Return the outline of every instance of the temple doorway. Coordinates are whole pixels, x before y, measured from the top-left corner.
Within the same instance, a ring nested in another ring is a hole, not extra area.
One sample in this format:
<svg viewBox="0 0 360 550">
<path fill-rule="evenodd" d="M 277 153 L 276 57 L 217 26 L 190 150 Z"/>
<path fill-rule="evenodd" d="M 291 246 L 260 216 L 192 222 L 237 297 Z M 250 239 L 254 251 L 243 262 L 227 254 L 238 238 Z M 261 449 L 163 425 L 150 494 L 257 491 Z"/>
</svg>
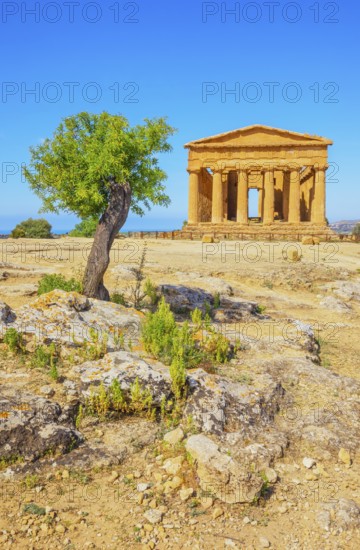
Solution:
<svg viewBox="0 0 360 550">
<path fill-rule="evenodd" d="M 258 218 L 260 217 L 259 210 L 259 190 L 256 188 L 249 188 L 248 195 L 248 217 L 251 218 Z"/>
</svg>

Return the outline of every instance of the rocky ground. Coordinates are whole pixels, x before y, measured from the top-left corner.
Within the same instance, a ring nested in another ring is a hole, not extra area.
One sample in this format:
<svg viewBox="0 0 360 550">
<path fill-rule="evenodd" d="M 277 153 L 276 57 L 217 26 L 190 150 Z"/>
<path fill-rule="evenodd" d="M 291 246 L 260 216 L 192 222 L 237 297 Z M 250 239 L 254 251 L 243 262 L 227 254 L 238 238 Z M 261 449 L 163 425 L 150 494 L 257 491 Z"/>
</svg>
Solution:
<svg viewBox="0 0 360 550">
<path fill-rule="evenodd" d="M 360 247 L 355 243 L 304 245 L 296 243 L 214 243 L 116 240 L 105 284 L 113 291 L 130 297 L 134 279 L 132 272 L 146 246 L 145 274 L 159 287 L 181 324 L 195 307 L 205 309 L 220 297 L 220 304 L 212 311 L 214 327 L 241 348 L 228 363 L 188 370 L 188 395 L 178 422 L 136 414 L 107 417 L 88 416 L 79 420 L 79 410 L 96 386 L 110 388 L 115 379 L 126 393 L 136 379 L 150 391 L 154 407 L 159 411 L 163 399 L 172 400 L 169 368 L 145 354 L 139 332 L 145 314 L 128 307 L 89 300 L 77 294 L 55 291 L 37 298 L 37 283 L 42 274 L 54 272 L 76 277 L 83 268 L 91 241 L 62 239 L 54 243 L 22 240 L 2 242 L 0 262 L 0 329 L 3 335 L 12 326 L 23 333 L 28 356 L 33 352 L 34 338 L 61 346 L 63 360 L 57 381 L 45 369 L 30 368 L 25 355 L 9 352 L 7 344 L 0 344 L 0 485 L 3 499 L 0 514 L 0 543 L 3 548 L 207 548 L 346 549 L 360 547 L 359 441 L 360 437 L 359 373 Z M 107 338 L 100 341 L 101 350 L 83 346 L 94 328 Z M 300 261 L 289 261 L 296 251 Z M 118 333 L 126 336 L 120 343 Z"/>
</svg>

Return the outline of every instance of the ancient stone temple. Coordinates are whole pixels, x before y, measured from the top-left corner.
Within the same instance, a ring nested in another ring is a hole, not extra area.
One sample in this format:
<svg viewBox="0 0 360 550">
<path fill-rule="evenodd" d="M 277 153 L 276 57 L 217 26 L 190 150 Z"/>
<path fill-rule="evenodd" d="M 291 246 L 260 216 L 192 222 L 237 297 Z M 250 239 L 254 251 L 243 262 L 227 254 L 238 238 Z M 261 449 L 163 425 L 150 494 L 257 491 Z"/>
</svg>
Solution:
<svg viewBox="0 0 360 550">
<path fill-rule="evenodd" d="M 325 206 L 326 198 L 326 178 L 328 147 L 333 141 L 322 137 L 288 131 L 260 125 L 253 125 L 236 130 L 190 142 L 185 145 L 189 152 L 188 166 L 189 186 L 188 229 L 222 230 L 237 229 L 244 231 L 250 227 L 252 231 L 259 229 L 275 232 L 287 232 L 296 231 L 302 234 L 327 231 Z M 249 216 L 249 190 L 257 192 L 257 216 Z"/>
</svg>

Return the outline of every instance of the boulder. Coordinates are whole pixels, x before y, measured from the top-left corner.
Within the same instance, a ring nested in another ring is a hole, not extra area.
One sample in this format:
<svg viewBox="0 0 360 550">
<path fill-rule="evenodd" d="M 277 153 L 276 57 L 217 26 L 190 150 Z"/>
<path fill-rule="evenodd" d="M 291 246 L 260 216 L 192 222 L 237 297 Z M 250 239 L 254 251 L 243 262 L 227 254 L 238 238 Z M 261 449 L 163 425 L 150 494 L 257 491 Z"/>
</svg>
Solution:
<svg viewBox="0 0 360 550">
<path fill-rule="evenodd" d="M 189 394 L 183 415 L 191 417 L 196 427 L 206 433 L 221 434 L 227 431 L 236 432 L 238 431 L 249 434 L 254 431 L 260 432 L 264 427 L 272 423 L 275 415 L 279 409 L 284 393 L 283 387 L 268 375 L 257 377 L 256 384 L 241 384 L 216 375 L 210 375 L 202 369 L 197 369 L 188 376 Z"/>
<path fill-rule="evenodd" d="M 332 502 L 323 503 L 317 515 L 317 521 L 321 528 L 326 531 L 334 530 L 335 529 L 340 531 L 345 530 L 360 529 L 360 506 L 355 501 L 350 499 L 341 498 Z"/>
<path fill-rule="evenodd" d="M 137 311 L 112 303 L 88 298 L 75 292 L 67 292 L 60 290 L 55 290 L 49 293 L 42 295 L 29 304 L 22 306 L 16 313 L 16 319 L 4 310 L 0 324 L 0 332 L 12 327 L 26 335 L 36 336 L 38 340 L 46 343 L 55 342 L 70 347 L 81 346 L 85 341 L 91 342 L 93 338 L 92 334 L 96 333 L 100 342 L 107 340 L 106 345 L 108 352 L 118 348 L 117 339 L 122 334 L 134 344 L 138 339 L 141 321 L 144 316 Z"/>
<path fill-rule="evenodd" d="M 1 325 L 12 322 L 15 318 L 15 314 L 7 304 L 1 301 L 0 302 L 0 327 L 1 329 Z"/>
<path fill-rule="evenodd" d="M 35 460 L 50 452 L 66 453 L 78 445 L 82 440 L 81 434 L 76 430 L 69 417 L 70 415 L 64 413 L 59 404 L 29 393 L 15 391 L 9 386 L 2 385 L 0 389 L 0 440 L 1 458 L 11 462 L 19 459 L 27 462 Z"/>
<path fill-rule="evenodd" d="M 179 427 L 167 433 L 164 436 L 164 441 L 170 445 L 170 446 L 174 446 L 181 442 L 184 438 L 184 433 L 181 427 Z"/>
<path fill-rule="evenodd" d="M 84 397 L 90 395 L 90 388 L 98 386 L 102 384 L 106 387 L 110 386 L 114 380 L 118 380 L 122 390 L 126 392 L 130 390 L 130 386 L 138 379 L 140 386 L 150 391 L 153 397 L 153 404 L 159 407 L 164 397 L 169 400 L 171 393 L 171 380 L 168 368 L 154 361 L 151 363 L 144 360 L 134 353 L 123 351 L 120 351 L 106 354 L 101 360 L 95 361 L 89 361 L 73 368 L 69 375 L 74 381 L 80 384 L 81 391 Z"/>
<path fill-rule="evenodd" d="M 236 461 L 230 456 L 220 451 L 219 447 L 210 439 L 203 435 L 192 435 L 186 442 L 186 450 L 195 462 L 201 488 L 204 492 L 203 496 L 210 495 L 214 495 L 219 499 L 229 504 L 238 503 L 251 503 L 259 496 L 263 483 L 261 478 L 246 470 L 241 463 Z"/>
<path fill-rule="evenodd" d="M 204 312 L 206 311 L 206 303 L 211 307 L 214 303 L 214 298 L 212 294 L 199 288 L 192 288 L 181 285 L 164 284 L 159 287 L 160 292 L 164 296 L 165 300 L 170 306 L 171 310 L 175 313 L 183 314 L 191 312 L 196 308 Z"/>
<path fill-rule="evenodd" d="M 179 314 L 188 314 L 196 308 L 205 313 L 209 307 L 214 307 L 214 299 L 215 291 L 213 294 L 200 288 L 196 288 L 180 285 L 163 284 L 158 288 L 173 312 Z M 224 296 L 220 295 L 220 306 L 212 311 L 212 317 L 215 322 L 235 322 L 251 316 L 255 316 L 259 318 L 266 318 L 258 314 L 258 304 L 255 302 L 247 301 L 230 295 L 230 288 Z M 220 287 L 217 292 L 220 292 Z"/>
<path fill-rule="evenodd" d="M 263 318 L 267 318 L 267 316 L 258 314 L 259 306 L 257 302 L 248 301 L 233 297 L 225 297 L 221 299 L 219 308 L 213 310 L 212 315 L 214 321 L 229 323 L 251 318 L 252 317 Z"/>
</svg>

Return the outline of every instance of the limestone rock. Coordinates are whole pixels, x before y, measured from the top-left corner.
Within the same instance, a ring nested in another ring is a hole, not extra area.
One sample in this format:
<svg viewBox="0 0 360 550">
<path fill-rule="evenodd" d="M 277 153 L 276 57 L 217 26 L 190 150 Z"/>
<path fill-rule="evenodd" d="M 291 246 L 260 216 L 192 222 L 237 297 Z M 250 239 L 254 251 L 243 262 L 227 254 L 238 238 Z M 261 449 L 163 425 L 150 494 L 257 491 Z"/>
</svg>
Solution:
<svg viewBox="0 0 360 550">
<path fill-rule="evenodd" d="M 239 430 L 250 433 L 253 427 L 257 426 L 258 431 L 264 426 L 270 423 L 278 410 L 284 393 L 283 388 L 269 376 L 259 376 L 256 381 L 256 386 L 238 383 L 219 376 L 207 374 L 203 369 L 197 369 L 188 376 L 189 394 L 184 412 L 185 417 L 191 416 L 195 426 L 207 433 L 218 434 L 223 433 L 227 424 L 231 424 L 233 432 Z"/>
<path fill-rule="evenodd" d="M 316 463 L 316 461 L 314 459 L 307 457 L 306 456 L 303 460 L 303 464 L 307 469 L 311 469 Z"/>
<path fill-rule="evenodd" d="M 40 389 L 40 393 L 42 393 L 45 397 L 49 398 L 53 396 L 55 394 L 55 390 L 50 386 L 42 386 Z"/>
<path fill-rule="evenodd" d="M 4 323 L 9 323 L 13 321 L 15 317 L 15 314 L 7 304 L 1 301 L 0 302 L 0 324 Z"/>
<path fill-rule="evenodd" d="M 359 279 L 352 281 L 336 280 L 325 284 L 321 286 L 322 290 L 331 291 L 338 297 L 345 300 L 360 302 L 360 283 Z"/>
<path fill-rule="evenodd" d="M 176 429 L 166 433 L 164 436 L 164 441 L 169 444 L 169 445 L 174 446 L 182 441 L 184 437 L 184 433 L 181 427 L 176 428 Z"/>
<path fill-rule="evenodd" d="M 196 307 L 205 313 L 205 304 L 213 305 L 214 301 L 214 298 L 212 294 L 199 288 L 193 288 L 181 285 L 176 285 L 164 284 L 159 287 L 160 292 L 164 296 L 165 300 L 170 306 L 171 310 L 175 313 L 183 314 L 193 311 Z"/>
<path fill-rule="evenodd" d="M 154 524 L 160 523 L 162 521 L 163 515 L 162 511 L 158 509 L 149 509 L 151 510 L 147 510 L 144 514 L 144 518 L 145 517 L 149 523 Z"/>
<path fill-rule="evenodd" d="M 278 476 L 275 470 L 271 468 L 267 467 L 264 471 L 266 477 L 269 483 L 273 484 L 277 482 Z"/>
<path fill-rule="evenodd" d="M 186 502 L 194 493 L 194 489 L 192 488 L 185 488 L 179 491 L 180 500 L 183 502 Z"/>
<path fill-rule="evenodd" d="M 260 315 L 258 312 L 258 304 L 255 302 L 243 300 L 239 298 L 235 297 L 223 297 L 220 303 L 220 307 L 213 311 L 213 317 L 214 321 L 219 322 L 233 322 L 249 318 L 252 316 L 260 318 L 266 318 L 267 316 Z"/>
<path fill-rule="evenodd" d="M 0 441 L 1 455 L 4 459 L 16 456 L 23 458 L 26 462 L 35 460 L 41 457 L 48 451 L 57 451 L 64 453 L 79 445 L 83 438 L 73 425 L 67 423 L 60 405 L 32 394 L 16 391 L 9 386 L 1 385 L 0 390 L 0 409 L 1 413 L 0 432 Z"/>
<path fill-rule="evenodd" d="M 324 503 L 321 506 L 317 516 L 317 520 L 321 528 L 327 531 L 335 528 L 345 530 L 360 529 L 360 506 L 353 500 L 342 498 L 334 502 Z"/>
<path fill-rule="evenodd" d="M 349 451 L 344 448 L 341 448 L 339 451 L 338 457 L 340 461 L 344 463 L 346 466 L 350 466 L 352 461 L 351 462 L 351 457 Z"/>
<path fill-rule="evenodd" d="M 184 460 L 183 456 L 179 456 L 174 458 L 170 458 L 165 461 L 163 465 L 163 469 L 165 470 L 167 474 L 172 475 L 176 475 L 181 469 Z"/>
<path fill-rule="evenodd" d="M 213 510 L 212 517 L 214 519 L 216 519 L 220 517 L 224 514 L 224 511 L 220 508 L 216 508 Z"/>
<path fill-rule="evenodd" d="M 91 341 L 91 331 L 97 333 L 101 342 L 105 336 L 107 340 L 107 351 L 117 350 L 116 338 L 124 332 L 125 340 L 131 339 L 133 343 L 137 341 L 142 315 L 134 310 L 115 304 L 85 297 L 75 292 L 67 292 L 60 290 L 55 290 L 37 298 L 32 302 L 23 306 L 16 311 L 16 319 L 9 315 L 9 311 L 3 308 L 0 320 L 0 331 L 12 327 L 27 335 L 36 335 L 38 339 L 48 343 L 54 341 L 68 347 L 75 347 L 81 345 L 86 341 Z"/>
<path fill-rule="evenodd" d="M 195 461 L 198 475 L 200 480 L 200 485 L 205 494 L 209 493 L 213 494 L 222 501 L 228 503 L 239 503 L 252 502 L 259 493 L 263 484 L 261 479 L 243 468 L 241 463 L 237 462 L 227 454 L 221 452 L 216 444 L 210 439 L 203 435 L 193 435 L 186 441 L 186 449 Z"/>
<path fill-rule="evenodd" d="M 260 538 L 259 536 L 259 544 L 261 548 L 269 548 L 271 545 L 270 541 L 265 537 L 261 536 Z"/>
<path fill-rule="evenodd" d="M 115 379 L 118 381 L 123 391 L 129 391 L 131 385 L 138 379 L 140 385 L 150 391 L 153 397 L 153 404 L 160 405 L 164 396 L 167 400 L 171 394 L 171 380 L 168 368 L 158 363 L 151 364 L 138 357 L 135 353 L 131 353 L 126 351 L 119 351 L 106 354 L 103 358 L 97 361 L 89 361 L 73 368 L 71 372 L 71 377 L 75 380 L 79 381 L 84 397 L 90 394 L 89 388 L 98 386 L 102 383 L 105 387 L 109 387 Z"/>
</svg>

